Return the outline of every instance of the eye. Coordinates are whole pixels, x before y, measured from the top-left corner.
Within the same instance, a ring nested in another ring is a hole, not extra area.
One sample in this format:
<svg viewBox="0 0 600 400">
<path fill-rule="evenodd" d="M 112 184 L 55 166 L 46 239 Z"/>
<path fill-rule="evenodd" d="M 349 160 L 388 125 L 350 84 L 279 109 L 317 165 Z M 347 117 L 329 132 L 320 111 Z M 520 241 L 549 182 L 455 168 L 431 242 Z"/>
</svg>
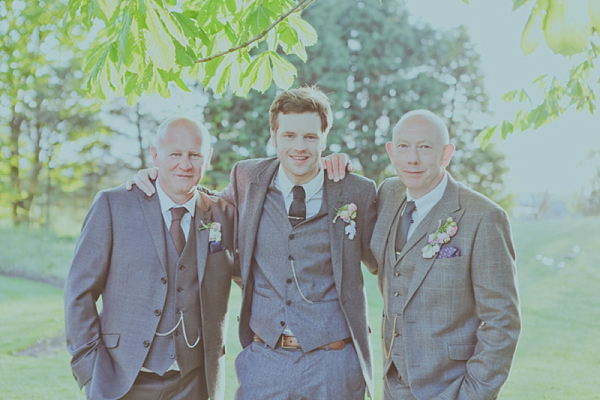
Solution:
<svg viewBox="0 0 600 400">
<path fill-rule="evenodd" d="M 179 152 L 173 152 L 169 154 L 171 158 L 172 157 L 177 157 L 181 156 L 181 153 Z"/>
<path fill-rule="evenodd" d="M 191 157 L 195 159 L 202 159 L 202 155 L 200 154 L 191 154 Z"/>
<path fill-rule="evenodd" d="M 307 135 L 306 138 L 311 141 L 315 141 L 319 140 L 319 137 L 316 135 Z"/>
</svg>

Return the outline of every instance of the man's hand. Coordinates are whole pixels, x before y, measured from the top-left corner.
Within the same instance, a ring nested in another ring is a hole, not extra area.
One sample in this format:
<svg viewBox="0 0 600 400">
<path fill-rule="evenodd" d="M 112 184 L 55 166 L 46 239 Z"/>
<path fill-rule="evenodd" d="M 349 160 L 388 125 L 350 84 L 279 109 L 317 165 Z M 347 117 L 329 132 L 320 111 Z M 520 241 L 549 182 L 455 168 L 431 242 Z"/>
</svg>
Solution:
<svg viewBox="0 0 600 400">
<path fill-rule="evenodd" d="M 156 180 L 158 176 L 158 168 L 154 167 L 153 168 L 143 169 L 139 171 L 132 179 L 128 180 L 125 184 L 127 190 L 132 190 L 134 184 L 147 195 L 150 196 L 155 193 L 155 188 L 151 181 L 152 180 Z"/>
<path fill-rule="evenodd" d="M 328 179 L 332 180 L 335 182 L 337 182 L 345 177 L 346 171 L 350 172 L 354 172 L 354 167 L 352 164 L 348 155 L 344 153 L 335 153 L 325 157 L 321 159 L 324 167 L 326 170 Z"/>
</svg>

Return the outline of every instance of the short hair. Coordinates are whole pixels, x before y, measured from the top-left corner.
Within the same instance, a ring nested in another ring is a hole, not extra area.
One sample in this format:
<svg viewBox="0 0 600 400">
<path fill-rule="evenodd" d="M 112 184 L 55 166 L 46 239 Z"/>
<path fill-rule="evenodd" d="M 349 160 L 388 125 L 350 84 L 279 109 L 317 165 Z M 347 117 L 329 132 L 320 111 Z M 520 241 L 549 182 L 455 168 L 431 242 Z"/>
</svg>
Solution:
<svg viewBox="0 0 600 400">
<path fill-rule="evenodd" d="M 392 132 L 394 136 L 399 128 L 406 120 L 414 118 L 421 118 L 425 119 L 434 125 L 438 127 L 444 145 L 450 143 L 449 138 L 449 134 L 448 129 L 444 121 L 441 117 L 434 113 L 428 110 L 422 109 L 416 109 L 408 112 L 403 115 L 394 127 Z"/>
<path fill-rule="evenodd" d="M 210 148 L 211 140 L 210 134 L 206 127 L 201 123 L 192 118 L 186 117 L 171 117 L 162 122 L 157 129 L 156 134 L 153 140 L 153 146 L 159 150 L 160 138 L 166 134 L 168 128 L 174 123 L 182 121 L 196 128 L 200 134 L 202 138 L 202 151 L 203 153 L 207 152 Z"/>
<path fill-rule="evenodd" d="M 277 131 L 278 127 L 278 119 L 279 113 L 287 114 L 294 113 L 300 114 L 303 113 L 317 113 L 321 121 L 321 129 L 323 133 L 327 134 L 333 123 L 333 114 L 331 108 L 331 102 L 325 93 L 315 86 L 305 86 L 307 87 L 296 88 L 284 91 L 276 97 L 270 107 L 269 113 L 270 115 L 270 127 L 273 132 Z"/>
</svg>

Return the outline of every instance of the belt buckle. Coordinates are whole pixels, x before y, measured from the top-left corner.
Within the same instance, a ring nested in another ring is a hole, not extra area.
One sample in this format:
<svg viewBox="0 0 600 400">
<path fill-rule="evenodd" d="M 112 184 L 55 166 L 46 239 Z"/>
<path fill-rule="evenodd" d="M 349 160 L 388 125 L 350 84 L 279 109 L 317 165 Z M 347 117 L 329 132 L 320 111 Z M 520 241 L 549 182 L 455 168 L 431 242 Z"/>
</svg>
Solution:
<svg viewBox="0 0 600 400">
<path fill-rule="evenodd" d="M 282 334 L 281 336 L 280 343 L 280 348 L 290 350 L 296 350 L 300 348 L 298 347 L 290 346 L 286 346 L 285 343 L 285 335 Z"/>
</svg>

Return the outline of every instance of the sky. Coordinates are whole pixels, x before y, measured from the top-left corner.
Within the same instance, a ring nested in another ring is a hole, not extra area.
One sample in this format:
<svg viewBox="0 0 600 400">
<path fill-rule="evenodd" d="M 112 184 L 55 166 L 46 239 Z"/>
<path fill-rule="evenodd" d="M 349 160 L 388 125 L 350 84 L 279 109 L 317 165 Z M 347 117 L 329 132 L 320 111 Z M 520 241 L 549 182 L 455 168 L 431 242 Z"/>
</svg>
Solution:
<svg viewBox="0 0 600 400">
<path fill-rule="evenodd" d="M 490 108 L 493 114 L 486 122 L 494 124 L 506 119 L 511 119 L 519 108 L 517 104 L 503 102 L 500 97 L 510 89 L 533 88 L 531 81 L 543 74 L 568 76 L 569 60 L 562 56 L 556 55 L 544 44 L 528 56 L 524 56 L 520 48 L 520 36 L 532 6 L 524 6 L 513 13 L 511 0 L 470 0 L 469 5 L 460 0 L 406 0 L 408 8 L 415 17 L 429 23 L 434 27 L 445 29 L 463 25 L 467 27 L 471 38 L 481 56 L 482 68 L 485 78 L 486 91 L 490 97 Z M 600 150 L 600 117 L 573 111 L 551 125 L 532 131 L 511 135 L 496 148 L 506 154 L 510 169 L 506 183 L 508 191 L 518 193 L 551 193 L 566 198 L 588 186 L 595 170 L 590 163 L 582 163 L 590 149 Z"/>
</svg>

